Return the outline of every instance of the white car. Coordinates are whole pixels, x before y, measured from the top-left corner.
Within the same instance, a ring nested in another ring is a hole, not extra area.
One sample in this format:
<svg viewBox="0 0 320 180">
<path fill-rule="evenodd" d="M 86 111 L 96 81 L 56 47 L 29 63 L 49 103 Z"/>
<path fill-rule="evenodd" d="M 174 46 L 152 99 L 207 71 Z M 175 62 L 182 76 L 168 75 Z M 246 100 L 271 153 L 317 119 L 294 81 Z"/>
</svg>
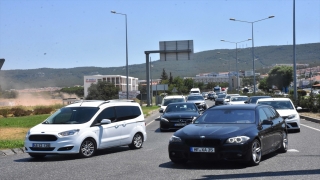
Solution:
<svg viewBox="0 0 320 180">
<path fill-rule="evenodd" d="M 295 132 L 300 132 L 300 117 L 297 111 L 297 110 L 301 109 L 301 107 L 297 107 L 297 109 L 295 108 L 293 103 L 292 102 L 289 98 L 263 98 L 257 100 L 257 104 L 262 104 L 269 105 L 275 108 L 280 115 L 281 116 L 285 119 L 287 125 L 287 129 L 289 130 L 291 129 L 297 131 Z"/>
<path fill-rule="evenodd" d="M 231 97 L 234 96 L 241 96 L 238 94 L 227 94 L 224 100 L 223 104 L 227 104 L 229 102 Z"/>
<path fill-rule="evenodd" d="M 168 96 L 165 96 L 163 99 L 161 104 L 158 104 L 159 108 L 160 106 L 159 113 L 160 111 L 164 112 L 168 104 L 172 103 L 181 102 L 186 102 L 186 97 L 182 95 L 172 95 Z"/>
<path fill-rule="evenodd" d="M 231 96 L 229 102 L 225 103 L 228 105 L 241 104 L 245 104 L 246 101 L 248 101 L 248 96 Z"/>
<path fill-rule="evenodd" d="M 30 129 L 26 135 L 24 144 L 26 152 L 32 157 L 37 158 L 41 158 L 47 155 L 60 154 L 78 154 L 82 157 L 89 157 L 93 156 L 97 149 L 102 149 L 112 147 L 127 145 L 132 149 L 137 149 L 141 148 L 143 143 L 147 138 L 146 127 L 144 119 L 144 115 L 139 104 L 135 102 L 121 101 L 109 100 L 111 101 L 93 101 L 83 100 L 72 104 L 68 105 L 58 110 L 41 123 Z"/>
</svg>

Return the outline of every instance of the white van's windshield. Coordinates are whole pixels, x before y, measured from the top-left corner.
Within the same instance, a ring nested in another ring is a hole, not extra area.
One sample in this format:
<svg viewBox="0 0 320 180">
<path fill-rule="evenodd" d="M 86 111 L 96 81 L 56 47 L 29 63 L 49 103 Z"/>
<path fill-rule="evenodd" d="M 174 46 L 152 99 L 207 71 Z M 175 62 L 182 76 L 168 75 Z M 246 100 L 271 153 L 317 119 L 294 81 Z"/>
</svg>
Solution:
<svg viewBox="0 0 320 180">
<path fill-rule="evenodd" d="M 60 109 L 46 119 L 42 124 L 80 124 L 88 122 L 96 113 L 99 109 L 98 107 L 65 107 Z"/>
</svg>

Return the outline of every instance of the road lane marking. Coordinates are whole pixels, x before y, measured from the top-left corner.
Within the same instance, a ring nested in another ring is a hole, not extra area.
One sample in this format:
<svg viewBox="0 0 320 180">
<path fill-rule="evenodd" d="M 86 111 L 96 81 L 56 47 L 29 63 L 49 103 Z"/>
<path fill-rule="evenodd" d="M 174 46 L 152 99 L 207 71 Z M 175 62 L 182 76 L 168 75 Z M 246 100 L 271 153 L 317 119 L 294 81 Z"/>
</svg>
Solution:
<svg viewBox="0 0 320 180">
<path fill-rule="evenodd" d="M 301 125 L 309 128 L 320 132 L 320 130 L 306 125 L 302 124 L 299 125 Z"/>
<path fill-rule="evenodd" d="M 151 122 L 146 125 L 147 126 L 154 122 L 156 120 L 152 120 Z"/>
<path fill-rule="evenodd" d="M 286 151 L 290 152 L 300 152 L 298 150 L 294 149 L 290 149 Z"/>
</svg>

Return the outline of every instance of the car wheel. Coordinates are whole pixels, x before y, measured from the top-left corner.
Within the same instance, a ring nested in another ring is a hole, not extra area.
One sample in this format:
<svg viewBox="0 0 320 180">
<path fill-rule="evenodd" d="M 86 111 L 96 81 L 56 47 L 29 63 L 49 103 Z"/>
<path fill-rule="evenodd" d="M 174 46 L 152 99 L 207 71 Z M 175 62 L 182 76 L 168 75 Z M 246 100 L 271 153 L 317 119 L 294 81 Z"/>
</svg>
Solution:
<svg viewBox="0 0 320 180">
<path fill-rule="evenodd" d="M 251 152 L 251 157 L 249 163 L 251 165 L 255 165 L 253 166 L 259 165 L 259 164 L 261 160 L 262 155 L 261 152 L 261 146 L 260 142 L 256 139 L 252 142 L 251 149 L 250 148 Z"/>
<path fill-rule="evenodd" d="M 31 153 L 28 153 L 31 157 L 35 158 L 39 158 L 40 159 L 45 157 L 47 155 L 41 154 Z"/>
<path fill-rule="evenodd" d="M 79 152 L 80 157 L 85 158 L 87 158 L 93 156 L 96 150 L 96 148 L 95 141 L 93 139 L 89 138 L 88 138 L 84 140 L 81 144 Z"/>
<path fill-rule="evenodd" d="M 287 133 L 283 132 L 282 137 L 282 141 L 280 149 L 277 151 L 281 153 L 286 153 L 288 148 L 288 142 Z"/>
<path fill-rule="evenodd" d="M 132 142 L 129 146 L 130 149 L 138 149 L 142 147 L 143 142 L 143 138 L 141 134 L 142 133 L 136 133 L 133 138 L 132 141 Z"/>
<path fill-rule="evenodd" d="M 188 162 L 188 160 L 186 159 L 180 159 L 170 158 L 173 163 L 176 164 L 184 164 Z"/>
</svg>

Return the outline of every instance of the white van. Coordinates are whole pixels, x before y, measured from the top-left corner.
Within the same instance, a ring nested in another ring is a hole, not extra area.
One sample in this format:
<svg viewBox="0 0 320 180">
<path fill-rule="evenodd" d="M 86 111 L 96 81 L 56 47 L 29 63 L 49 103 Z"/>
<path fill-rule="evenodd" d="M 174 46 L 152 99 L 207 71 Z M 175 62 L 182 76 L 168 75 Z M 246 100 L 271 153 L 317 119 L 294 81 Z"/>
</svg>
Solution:
<svg viewBox="0 0 320 180">
<path fill-rule="evenodd" d="M 147 138 L 145 122 L 143 113 L 139 104 L 133 101 L 119 101 L 115 100 L 105 101 L 90 101 L 84 100 L 66 106 L 60 109 L 50 116 L 44 121 L 29 130 L 26 136 L 24 144 L 26 152 L 32 157 L 41 158 L 47 155 L 56 154 L 78 154 L 82 157 L 91 157 L 95 153 L 97 149 L 101 149 L 125 145 L 129 145 L 129 148 L 133 149 L 137 149 L 141 148 L 143 143 Z"/>
<path fill-rule="evenodd" d="M 190 91 L 190 95 L 195 94 L 200 94 L 201 93 L 199 88 L 192 88 Z"/>
</svg>

